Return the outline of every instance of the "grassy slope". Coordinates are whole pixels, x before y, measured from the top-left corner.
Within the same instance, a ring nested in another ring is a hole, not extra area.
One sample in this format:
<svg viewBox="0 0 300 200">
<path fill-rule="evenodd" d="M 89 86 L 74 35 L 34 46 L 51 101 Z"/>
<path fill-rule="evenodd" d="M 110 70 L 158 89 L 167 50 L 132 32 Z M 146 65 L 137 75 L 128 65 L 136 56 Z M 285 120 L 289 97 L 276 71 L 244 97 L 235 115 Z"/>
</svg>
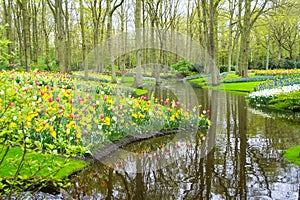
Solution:
<svg viewBox="0 0 300 200">
<path fill-rule="evenodd" d="M 67 159 L 54 156 L 40 154 L 40 153 L 31 152 L 26 154 L 24 164 L 20 173 L 20 176 L 30 176 L 34 175 L 43 177 L 51 175 L 54 175 L 55 178 L 60 178 L 68 176 L 72 172 L 84 168 L 87 164 L 83 161 L 79 160 Z M 14 163 L 16 160 L 16 158 L 21 158 L 22 154 L 22 150 L 19 148 L 11 148 L 8 153 L 5 159 L 1 165 L 0 173 L 0 177 L 5 178 L 9 178 L 13 177 L 17 169 L 18 162 Z M 4 151 L 0 152 L 0 158 L 2 158 Z M 53 167 L 52 171 L 48 171 L 48 167 Z M 41 166 L 41 170 L 39 172 L 37 166 Z M 61 167 L 57 166 L 61 165 Z"/>
<path fill-rule="evenodd" d="M 285 158 L 291 162 L 299 166 L 300 166 L 300 145 L 292 147 L 288 149 L 287 149 L 284 155 Z"/>
</svg>

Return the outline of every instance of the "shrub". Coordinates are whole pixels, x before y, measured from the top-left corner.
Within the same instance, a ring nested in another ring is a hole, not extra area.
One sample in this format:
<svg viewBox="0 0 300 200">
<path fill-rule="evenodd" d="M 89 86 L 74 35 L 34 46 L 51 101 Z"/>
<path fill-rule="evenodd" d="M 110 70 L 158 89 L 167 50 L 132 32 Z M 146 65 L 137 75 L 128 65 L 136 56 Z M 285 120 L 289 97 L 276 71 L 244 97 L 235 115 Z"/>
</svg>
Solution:
<svg viewBox="0 0 300 200">
<path fill-rule="evenodd" d="M 183 60 L 184 61 L 179 61 L 179 62 L 173 65 L 172 64 L 172 68 L 178 72 L 183 73 L 190 72 L 194 69 L 193 68 L 192 64 L 187 61 Z"/>
</svg>

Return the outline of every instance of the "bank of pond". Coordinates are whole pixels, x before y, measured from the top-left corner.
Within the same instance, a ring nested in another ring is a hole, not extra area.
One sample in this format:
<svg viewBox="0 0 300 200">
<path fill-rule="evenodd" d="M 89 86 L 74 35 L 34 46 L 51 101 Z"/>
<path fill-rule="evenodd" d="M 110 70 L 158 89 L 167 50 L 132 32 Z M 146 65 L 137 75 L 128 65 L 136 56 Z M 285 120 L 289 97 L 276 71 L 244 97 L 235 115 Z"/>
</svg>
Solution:
<svg viewBox="0 0 300 200">
<path fill-rule="evenodd" d="M 208 130 L 214 117 L 210 115 L 212 105 L 202 105 L 186 100 L 180 101 L 167 95 L 160 91 L 130 89 L 129 84 L 110 84 L 110 79 L 107 75 L 92 74 L 88 82 L 82 79 L 80 73 L 72 75 L 34 71 L 30 73 L 12 72 L 0 72 L 0 181 L 0 189 L 1 195 L 8 197 L 24 191 L 30 191 L 35 192 L 43 190 L 54 193 L 62 193 L 57 189 L 70 187 L 70 178 L 94 163 L 101 162 L 119 149 L 152 138 L 165 137 L 188 131 L 195 132 L 192 136 L 200 141 L 209 139 Z M 287 115 L 295 115 L 294 119 L 298 120 L 299 103 L 298 70 L 293 77 L 283 72 L 269 72 L 255 71 L 248 79 L 238 77 L 232 73 L 221 74 L 222 84 L 214 89 L 210 85 L 210 79 L 208 75 L 198 75 L 186 78 L 194 87 L 198 86 L 204 88 L 222 90 L 244 95 L 251 106 L 261 108 L 274 109 L 280 111 L 285 110 Z M 290 162 L 300 165 L 299 146 L 288 149 L 284 155 Z M 148 86 L 153 79 L 146 79 Z M 160 144 L 154 148 L 161 148 L 165 144 Z M 174 90 L 178 90 L 183 86 L 179 86 Z M 156 153 L 153 158 L 158 158 Z M 190 101 L 195 97 L 189 97 Z M 126 81 L 134 81 L 130 79 Z"/>
</svg>

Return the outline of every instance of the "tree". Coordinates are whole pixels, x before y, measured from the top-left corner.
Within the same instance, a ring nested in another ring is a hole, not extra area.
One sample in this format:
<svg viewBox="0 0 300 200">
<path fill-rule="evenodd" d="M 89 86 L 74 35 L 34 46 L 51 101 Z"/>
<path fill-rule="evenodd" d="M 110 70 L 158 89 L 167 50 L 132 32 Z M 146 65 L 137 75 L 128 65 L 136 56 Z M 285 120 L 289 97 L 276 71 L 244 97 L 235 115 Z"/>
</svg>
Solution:
<svg viewBox="0 0 300 200">
<path fill-rule="evenodd" d="M 103 65 L 100 65 L 100 60 L 98 48 L 99 40 L 99 34 L 100 36 L 100 42 L 102 42 L 104 37 L 104 24 L 106 17 L 106 12 L 104 12 L 103 5 L 101 4 L 105 1 L 101 0 L 94 0 L 89 2 L 89 8 L 92 15 L 93 33 L 93 47 L 95 52 L 94 55 L 96 63 L 96 69 L 98 72 L 102 72 L 103 70 Z M 99 30 L 100 28 L 101 26 L 101 31 Z"/>
<path fill-rule="evenodd" d="M 271 1 L 270 0 L 262 1 L 258 0 L 252 1 L 254 0 L 239 0 L 238 6 L 239 12 L 239 26 L 241 35 L 240 40 L 240 51 L 239 62 L 238 71 L 239 75 L 244 77 L 248 76 L 248 62 L 249 58 L 250 40 L 250 33 L 253 26 L 257 20 L 263 13 L 267 12 L 271 8 L 267 8 L 267 4 Z M 251 4 L 254 4 L 252 11 L 251 9 Z"/>
<path fill-rule="evenodd" d="M 5 24 L 5 28 L 6 38 L 9 42 L 7 45 L 7 54 L 10 55 L 13 53 L 13 46 L 14 40 L 13 42 L 12 22 L 12 14 L 11 16 L 12 8 L 12 4 L 11 0 L 3 0 L 3 11 Z M 8 60 L 10 65 L 13 64 L 14 61 L 12 56 L 10 56 L 10 58 Z"/>
<path fill-rule="evenodd" d="M 119 7 L 123 4 L 124 0 L 121 0 L 118 4 L 117 0 L 115 2 L 114 0 L 114 5 L 115 6 L 111 7 L 111 0 L 107 0 L 107 7 L 106 7 L 108 15 L 107 26 L 107 38 L 110 38 L 112 35 L 112 18 L 113 14 L 116 10 Z M 108 42 L 108 47 L 110 59 L 110 63 L 109 66 L 111 69 L 111 73 L 112 83 L 117 83 L 116 77 L 115 66 L 113 66 L 112 49 L 111 42 Z"/>
<path fill-rule="evenodd" d="M 54 4 L 51 0 L 47 0 L 49 6 L 53 14 L 53 15 L 55 22 L 56 27 L 55 25 L 56 30 L 55 33 L 56 43 L 55 41 L 56 46 L 58 62 L 59 68 L 62 73 L 66 72 L 67 66 L 66 68 L 65 52 L 66 54 L 65 47 L 65 31 L 63 11 L 63 5 L 62 7 L 63 1 L 61 0 L 55 0 Z"/>
<path fill-rule="evenodd" d="M 81 45 L 82 51 L 82 57 L 83 63 L 84 75 L 86 82 L 88 79 L 88 65 L 86 61 L 86 43 L 85 34 L 84 17 L 84 13 L 83 0 L 80 0 L 80 21 L 81 31 L 82 47 Z"/>
<path fill-rule="evenodd" d="M 277 12 L 275 10 L 275 13 L 269 17 L 270 31 L 270 37 L 271 37 L 277 42 L 278 48 L 278 58 L 277 56 L 279 63 L 282 58 L 282 50 L 285 49 L 289 54 L 289 58 L 294 60 L 294 56 L 293 52 L 297 37 L 298 37 L 299 31 L 299 27 L 298 23 L 300 19 L 299 20 L 298 14 L 295 13 L 294 8 L 295 7 L 285 7 L 283 8 L 279 8 Z"/>
<path fill-rule="evenodd" d="M 221 0 L 210 0 L 209 7 L 209 51 L 210 59 L 209 63 L 210 71 L 212 78 L 212 85 L 214 86 L 219 85 L 218 75 L 217 66 L 217 58 L 215 46 L 216 39 L 215 28 L 216 24 L 215 15 L 217 11 L 217 6 L 219 5 L 220 1 Z"/>
<path fill-rule="evenodd" d="M 135 39 L 136 53 L 136 74 L 133 85 L 131 86 L 138 88 L 142 87 L 142 79 L 141 56 L 141 48 L 140 44 L 141 38 L 141 0 L 136 0 L 135 15 L 135 31 L 136 35 Z"/>
<path fill-rule="evenodd" d="M 238 4 L 236 3 L 239 1 L 235 0 L 228 0 L 229 10 L 229 36 L 228 43 L 228 71 L 230 71 L 232 66 L 232 62 L 233 44 L 233 27 L 235 22 L 234 21 L 234 11 L 235 11 Z"/>
<path fill-rule="evenodd" d="M 23 34 L 24 60 L 24 65 L 27 72 L 31 71 L 30 70 L 30 29 L 29 18 L 28 1 L 26 0 L 21 0 L 23 1 L 18 0 L 18 3 L 20 7 L 21 7 L 23 20 L 22 21 Z"/>
</svg>

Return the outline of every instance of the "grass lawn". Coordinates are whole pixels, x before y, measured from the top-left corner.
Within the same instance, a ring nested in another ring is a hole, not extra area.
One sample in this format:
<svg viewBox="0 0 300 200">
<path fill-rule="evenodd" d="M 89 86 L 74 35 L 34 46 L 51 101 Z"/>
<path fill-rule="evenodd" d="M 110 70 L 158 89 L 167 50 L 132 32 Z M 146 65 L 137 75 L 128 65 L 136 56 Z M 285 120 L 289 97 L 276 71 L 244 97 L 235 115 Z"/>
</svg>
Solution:
<svg viewBox="0 0 300 200">
<path fill-rule="evenodd" d="M 76 170 L 82 169 L 86 166 L 85 162 L 81 160 L 67 159 L 55 156 L 50 155 L 46 155 L 34 152 L 27 152 L 25 158 L 24 164 L 21 169 L 20 174 L 21 177 L 29 177 L 33 176 L 46 177 L 50 175 L 54 175 L 54 178 L 62 178 L 67 176 Z M 18 166 L 20 162 L 19 160 L 22 156 L 23 152 L 20 148 L 11 148 L 9 151 L 0 167 L 0 178 L 13 178 L 17 170 Z M 2 158 L 4 154 L 5 148 L 4 146 L 4 150 L 0 151 L 0 158 Z M 50 172 L 50 168 L 52 168 Z"/>
<path fill-rule="evenodd" d="M 131 87 L 131 85 L 132 85 L 134 81 L 134 77 L 126 76 L 124 78 L 124 83 L 120 83 L 122 86 Z M 144 95 L 149 91 L 147 90 L 139 89 L 135 89 L 135 91 L 136 95 L 141 96 L 139 95 Z M 143 84 L 147 84 L 156 83 L 150 80 L 143 80 Z"/>
<path fill-rule="evenodd" d="M 254 87 L 264 82 L 264 81 L 246 82 L 228 83 L 223 83 L 218 86 L 213 87 L 211 86 L 207 86 L 204 78 L 199 78 L 190 81 L 191 83 L 195 83 L 200 85 L 204 88 L 214 89 L 219 90 L 224 90 L 228 92 L 232 92 L 234 93 L 246 95 L 251 92 L 253 91 Z"/>
<path fill-rule="evenodd" d="M 247 82 L 231 83 L 225 83 L 220 85 L 221 88 L 223 84 L 223 87 L 225 87 L 225 90 L 228 91 L 247 92 L 246 93 L 252 92 L 255 87 L 260 84 L 264 82 L 265 81 L 257 81 L 253 82 Z M 216 88 L 217 89 L 218 85 Z"/>
<path fill-rule="evenodd" d="M 289 161 L 299 166 L 300 166 L 300 145 L 292 147 L 288 149 L 287 149 L 284 155 L 285 158 Z"/>
</svg>

